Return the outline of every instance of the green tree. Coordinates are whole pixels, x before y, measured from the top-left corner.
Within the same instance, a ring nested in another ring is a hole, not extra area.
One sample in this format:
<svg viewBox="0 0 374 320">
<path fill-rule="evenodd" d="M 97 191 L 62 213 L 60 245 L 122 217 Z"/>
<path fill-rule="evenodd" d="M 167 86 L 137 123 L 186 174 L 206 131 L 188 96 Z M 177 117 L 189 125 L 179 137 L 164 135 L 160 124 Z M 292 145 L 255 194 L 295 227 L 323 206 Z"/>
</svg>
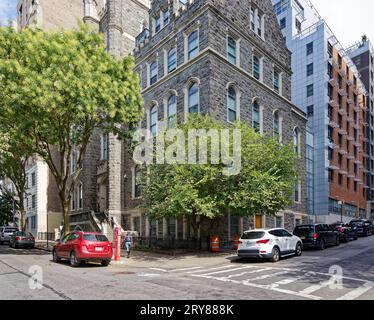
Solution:
<svg viewBox="0 0 374 320">
<path fill-rule="evenodd" d="M 0 193 L 0 224 L 1 226 L 5 226 L 14 221 L 14 212 L 18 210 L 18 202 L 14 200 L 14 196 L 16 196 L 10 193 L 3 190 Z"/>
<path fill-rule="evenodd" d="M 291 146 L 283 145 L 271 138 L 259 134 L 245 124 L 237 123 L 234 128 L 241 130 L 241 156 L 242 168 L 238 174 L 232 175 L 223 175 L 224 163 L 203 165 L 179 164 L 149 165 L 145 171 L 142 185 L 144 201 L 143 210 L 148 216 L 155 219 L 168 218 L 187 217 L 194 231 L 194 236 L 197 240 L 198 231 L 203 220 L 207 219 L 211 221 L 229 211 L 235 214 L 246 217 L 258 214 L 267 214 L 274 215 L 285 208 L 290 202 L 297 173 L 297 158 Z M 189 129 L 222 129 L 226 127 L 222 124 L 217 122 L 208 116 L 198 116 L 189 119 L 188 123 L 180 127 L 186 134 Z M 209 154 L 208 159 L 209 164 L 213 154 Z M 230 151 L 233 147 L 231 139 Z M 210 150 L 210 142 L 207 149 Z"/>
<path fill-rule="evenodd" d="M 14 139 L 14 136 L 8 132 L 7 133 L 1 132 L 3 128 L 0 127 L 0 179 L 4 179 L 7 178 L 11 180 L 16 190 L 16 195 L 10 195 L 8 191 L 2 188 L 2 192 L 6 195 L 3 200 L 6 202 L 10 197 L 15 200 L 17 207 L 21 214 L 21 218 L 20 225 L 22 231 L 26 230 L 26 212 L 24 204 L 24 199 L 26 195 L 26 164 L 28 151 L 24 149 L 23 143 Z"/>
<path fill-rule="evenodd" d="M 47 164 L 56 181 L 63 212 L 65 233 L 69 232 L 69 205 L 72 194 L 80 175 L 88 144 L 94 132 L 98 129 L 123 137 L 137 125 L 143 114 L 143 109 L 138 76 L 133 71 L 133 62 L 131 58 L 117 59 L 106 51 L 103 36 L 90 30 L 82 25 L 79 31 L 45 32 L 35 29 L 27 29 L 21 32 L 16 32 L 10 28 L 0 28 L 0 125 L 15 131 L 18 137 L 31 152 L 39 155 Z M 70 171 L 75 150 L 77 155 L 75 161 L 76 172 Z"/>
</svg>

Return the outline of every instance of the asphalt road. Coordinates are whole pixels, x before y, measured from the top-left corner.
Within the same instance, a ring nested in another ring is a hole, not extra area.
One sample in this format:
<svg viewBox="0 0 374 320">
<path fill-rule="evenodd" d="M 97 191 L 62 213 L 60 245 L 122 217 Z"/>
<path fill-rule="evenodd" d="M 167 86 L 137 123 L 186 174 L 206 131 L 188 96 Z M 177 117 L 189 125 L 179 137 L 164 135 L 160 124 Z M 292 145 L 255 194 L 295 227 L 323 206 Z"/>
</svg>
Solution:
<svg viewBox="0 0 374 320">
<path fill-rule="evenodd" d="M 126 260 L 121 264 L 113 264 L 107 268 L 96 264 L 85 265 L 79 268 L 70 268 L 68 261 L 57 264 L 52 262 L 50 253 L 38 250 L 12 249 L 6 246 L 0 246 L 0 299 L 10 300 L 15 299 L 29 300 L 58 299 L 95 299 L 99 300 L 112 299 L 142 300 L 146 299 L 157 300 L 180 299 L 195 300 L 204 299 L 219 300 L 223 299 L 230 300 L 244 299 L 249 300 L 268 299 L 291 300 L 306 299 L 310 300 L 363 299 L 374 300 L 374 236 L 321 251 L 305 251 L 301 257 L 284 259 L 275 264 L 263 261 L 239 260 L 236 256 L 224 255 L 215 256 L 208 254 L 172 257 L 150 254 L 134 254 L 130 260 Z"/>
</svg>

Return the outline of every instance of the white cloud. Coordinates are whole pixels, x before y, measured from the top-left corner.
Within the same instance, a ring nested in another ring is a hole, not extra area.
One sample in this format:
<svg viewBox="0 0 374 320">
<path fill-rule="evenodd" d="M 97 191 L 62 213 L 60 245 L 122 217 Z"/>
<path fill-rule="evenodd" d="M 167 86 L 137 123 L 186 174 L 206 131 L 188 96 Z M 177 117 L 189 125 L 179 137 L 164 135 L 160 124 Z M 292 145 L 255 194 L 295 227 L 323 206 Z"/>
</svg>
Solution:
<svg viewBox="0 0 374 320">
<path fill-rule="evenodd" d="M 374 0 L 311 0 L 311 1 L 335 34 L 338 39 L 344 47 L 346 47 L 359 41 L 364 33 L 374 42 L 374 29 L 373 25 L 374 5 Z"/>
<path fill-rule="evenodd" d="M 16 18 L 16 9 L 18 0 L 0 0 L 0 23 L 7 24 L 8 20 L 12 20 Z"/>
</svg>

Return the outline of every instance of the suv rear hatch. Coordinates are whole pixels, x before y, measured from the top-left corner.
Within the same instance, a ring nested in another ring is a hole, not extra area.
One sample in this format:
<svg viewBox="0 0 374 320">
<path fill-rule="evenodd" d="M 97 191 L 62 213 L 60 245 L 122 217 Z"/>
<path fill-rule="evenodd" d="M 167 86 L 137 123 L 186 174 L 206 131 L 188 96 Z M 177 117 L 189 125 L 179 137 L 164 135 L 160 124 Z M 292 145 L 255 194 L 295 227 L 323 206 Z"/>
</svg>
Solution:
<svg viewBox="0 0 374 320">
<path fill-rule="evenodd" d="M 314 241 L 315 228 L 314 225 L 305 225 L 301 226 L 297 226 L 294 231 L 294 235 L 298 236 L 303 242 L 307 242 Z"/>
<path fill-rule="evenodd" d="M 100 253 L 104 252 L 106 253 L 110 251 L 112 247 L 111 243 L 109 241 L 105 235 L 93 234 L 84 234 L 83 237 L 83 242 L 84 244 L 87 248 L 88 252 L 95 253 Z"/>
</svg>

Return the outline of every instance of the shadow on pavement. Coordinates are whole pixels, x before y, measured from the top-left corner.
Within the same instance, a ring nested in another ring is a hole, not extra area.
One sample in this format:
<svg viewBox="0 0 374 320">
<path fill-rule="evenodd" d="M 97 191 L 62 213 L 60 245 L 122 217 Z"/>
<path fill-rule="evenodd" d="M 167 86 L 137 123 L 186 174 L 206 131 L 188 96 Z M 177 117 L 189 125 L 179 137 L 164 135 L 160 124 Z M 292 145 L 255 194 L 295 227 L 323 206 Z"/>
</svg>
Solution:
<svg viewBox="0 0 374 320">
<path fill-rule="evenodd" d="M 4 245 L 0 245 L 0 255 L 41 255 L 39 256 L 46 255 L 50 255 L 50 253 L 46 251 L 37 249 L 35 248 L 31 249 L 21 248 L 16 249 L 10 248 L 8 244 Z"/>
</svg>

